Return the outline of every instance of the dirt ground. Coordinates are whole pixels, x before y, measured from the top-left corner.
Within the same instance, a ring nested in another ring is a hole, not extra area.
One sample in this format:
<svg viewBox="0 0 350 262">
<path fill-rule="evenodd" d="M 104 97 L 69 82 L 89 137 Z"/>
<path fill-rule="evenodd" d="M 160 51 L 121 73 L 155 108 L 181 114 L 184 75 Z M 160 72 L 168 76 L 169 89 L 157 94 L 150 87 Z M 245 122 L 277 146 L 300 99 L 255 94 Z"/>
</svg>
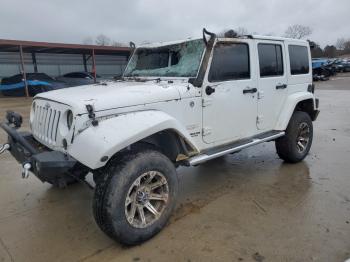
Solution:
<svg viewBox="0 0 350 262">
<path fill-rule="evenodd" d="M 182 168 L 178 170 L 180 182 L 180 199 L 176 211 L 167 227 L 159 234 L 148 242 L 136 247 L 124 247 L 106 237 L 98 228 L 93 219 L 91 209 L 92 191 L 81 183 L 62 190 L 56 189 L 47 184 L 43 184 L 33 176 L 26 180 L 20 178 L 21 168 L 8 153 L 0 156 L 0 261 L 254 261 L 322 261 L 326 262 L 343 261 L 350 256 L 350 105 L 350 78 L 343 75 L 329 81 L 317 83 L 317 94 L 320 99 L 321 114 L 314 124 L 315 137 L 311 152 L 304 162 L 293 165 L 285 164 L 277 157 L 273 143 L 267 143 L 215 160 L 194 168 Z M 2 120 L 6 109 L 12 109 L 24 114 L 27 124 L 30 99 L 9 99 L 1 98 L 0 103 L 0 116 Z M 4 132 L 0 131 L 0 143 L 5 141 Z"/>
</svg>

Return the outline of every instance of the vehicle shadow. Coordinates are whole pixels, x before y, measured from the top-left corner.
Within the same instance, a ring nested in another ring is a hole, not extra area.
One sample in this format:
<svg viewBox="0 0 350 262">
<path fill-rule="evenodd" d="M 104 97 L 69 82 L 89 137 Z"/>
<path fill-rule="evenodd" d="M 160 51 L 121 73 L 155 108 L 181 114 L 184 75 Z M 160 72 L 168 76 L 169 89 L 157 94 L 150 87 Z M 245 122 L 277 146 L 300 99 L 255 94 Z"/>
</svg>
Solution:
<svg viewBox="0 0 350 262">
<path fill-rule="evenodd" d="M 299 205 L 300 201 L 306 199 L 312 185 L 309 166 L 305 161 L 295 164 L 289 164 L 275 158 L 270 158 L 263 160 L 264 155 L 256 158 L 251 158 L 244 156 L 235 157 L 227 156 L 206 163 L 197 167 L 179 171 L 180 183 L 180 199 L 173 220 L 177 220 L 193 212 L 199 212 L 204 207 L 219 198 L 225 195 L 230 194 L 235 195 L 235 202 L 250 200 L 264 202 L 267 206 L 274 205 L 274 208 L 281 207 L 291 208 Z"/>
</svg>

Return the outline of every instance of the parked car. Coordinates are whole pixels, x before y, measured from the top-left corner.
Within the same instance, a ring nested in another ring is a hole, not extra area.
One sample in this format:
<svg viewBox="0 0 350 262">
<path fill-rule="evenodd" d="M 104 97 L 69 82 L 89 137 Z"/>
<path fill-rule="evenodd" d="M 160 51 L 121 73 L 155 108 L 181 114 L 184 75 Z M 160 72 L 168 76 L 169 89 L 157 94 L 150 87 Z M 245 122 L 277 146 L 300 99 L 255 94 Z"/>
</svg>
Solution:
<svg viewBox="0 0 350 262">
<path fill-rule="evenodd" d="M 87 72 L 70 72 L 72 73 L 68 73 L 62 76 L 57 77 L 56 79 L 66 83 L 69 87 L 84 85 L 92 84 L 95 83 L 94 77 L 93 73 Z M 96 78 L 100 78 L 100 76 L 96 74 Z"/>
<path fill-rule="evenodd" d="M 336 63 L 338 70 L 338 72 L 350 72 L 350 61 L 346 60 L 341 60 Z"/>
<path fill-rule="evenodd" d="M 7 123 L 0 126 L 9 134 L 9 142 L 2 147 L 2 151 L 10 148 L 11 153 L 23 167 L 23 178 L 31 172 L 41 180 L 56 185 L 67 185 L 76 179 L 81 180 L 91 171 L 96 184 L 93 200 L 93 209 L 95 220 L 102 231 L 112 238 L 128 245 L 134 245 L 150 239 L 165 226 L 174 209 L 179 190 L 176 166 L 196 166 L 215 158 L 265 142 L 274 141 L 278 156 L 286 162 L 295 163 L 302 161 L 307 155 L 313 142 L 313 121 L 317 119 L 319 102 L 314 93 L 310 56 L 310 47 L 307 41 L 267 36 L 251 36 L 219 38 L 203 29 L 203 38 L 143 46 L 135 50 L 121 80 L 44 93 L 35 97 L 31 107 L 30 121 L 31 133 L 20 133 L 14 126 L 19 129 L 21 117 L 10 111 Z"/>
<path fill-rule="evenodd" d="M 27 73 L 26 78 L 28 87 L 28 91 L 30 96 L 34 96 L 40 93 L 64 88 L 68 86 L 63 82 L 55 79 L 51 77 L 44 73 Z M 25 87 L 25 83 L 22 74 L 18 74 L 13 76 L 2 79 L 0 86 L 0 90 L 4 96 L 25 96 L 26 94 Z"/>
<path fill-rule="evenodd" d="M 330 76 L 332 76 L 336 75 L 337 71 L 337 68 L 333 61 L 328 59 L 313 59 L 312 61 L 313 79 L 314 81 L 318 81 L 319 80 L 324 81 L 328 80 Z"/>
<path fill-rule="evenodd" d="M 339 69 L 337 64 L 336 63 L 337 59 L 329 59 L 327 64 L 325 65 L 327 66 L 330 71 L 331 69 L 331 75 L 334 75 L 332 76 L 336 75 L 337 72 L 339 72 Z"/>
</svg>

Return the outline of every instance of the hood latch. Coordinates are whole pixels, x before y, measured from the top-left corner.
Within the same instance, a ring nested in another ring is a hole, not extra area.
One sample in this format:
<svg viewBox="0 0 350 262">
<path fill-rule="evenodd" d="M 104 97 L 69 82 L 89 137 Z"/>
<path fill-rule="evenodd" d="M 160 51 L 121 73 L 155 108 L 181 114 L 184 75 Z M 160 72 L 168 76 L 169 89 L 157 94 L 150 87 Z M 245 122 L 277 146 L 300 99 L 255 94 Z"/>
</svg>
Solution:
<svg viewBox="0 0 350 262">
<path fill-rule="evenodd" d="M 93 126 L 98 126 L 98 120 L 95 119 L 95 115 L 93 106 L 89 104 L 85 106 L 87 107 L 86 108 L 88 112 L 88 117 L 93 121 L 91 122 Z"/>
</svg>

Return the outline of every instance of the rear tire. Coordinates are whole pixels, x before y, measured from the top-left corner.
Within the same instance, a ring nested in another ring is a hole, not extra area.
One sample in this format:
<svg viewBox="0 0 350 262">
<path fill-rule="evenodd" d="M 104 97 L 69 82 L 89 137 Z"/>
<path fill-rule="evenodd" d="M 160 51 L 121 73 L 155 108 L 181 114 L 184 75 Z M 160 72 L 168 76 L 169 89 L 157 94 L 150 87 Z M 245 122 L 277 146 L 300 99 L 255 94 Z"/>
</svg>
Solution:
<svg viewBox="0 0 350 262">
<path fill-rule="evenodd" d="M 178 183 L 176 171 L 173 163 L 164 155 L 157 151 L 150 149 L 141 149 L 143 150 L 130 151 L 111 161 L 103 170 L 99 172 L 94 195 L 93 206 L 93 211 L 96 222 L 102 231 L 115 240 L 127 245 L 135 245 L 143 242 L 149 239 L 158 233 L 166 224 L 175 206 L 178 187 Z"/>
<path fill-rule="evenodd" d="M 285 161 L 291 163 L 296 163 L 301 161 L 305 158 L 309 151 L 311 147 L 313 138 L 313 127 L 312 122 L 310 116 L 306 113 L 301 111 L 297 111 L 293 113 L 287 128 L 285 136 L 278 138 L 275 142 L 275 144 L 278 156 Z"/>
</svg>

